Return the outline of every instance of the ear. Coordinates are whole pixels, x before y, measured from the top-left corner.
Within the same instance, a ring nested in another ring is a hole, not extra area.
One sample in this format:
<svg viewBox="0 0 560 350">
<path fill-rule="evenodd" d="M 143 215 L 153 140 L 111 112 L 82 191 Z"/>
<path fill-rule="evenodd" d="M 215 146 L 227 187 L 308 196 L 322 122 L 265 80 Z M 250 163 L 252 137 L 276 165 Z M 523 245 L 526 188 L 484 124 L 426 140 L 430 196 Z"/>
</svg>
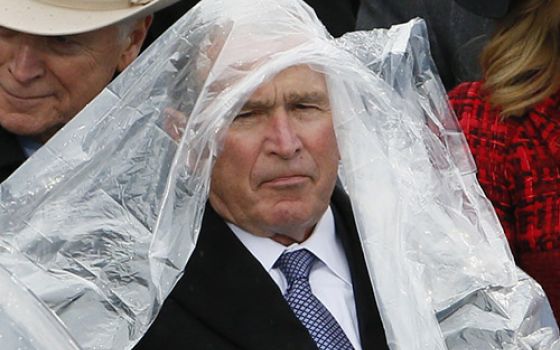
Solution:
<svg viewBox="0 0 560 350">
<path fill-rule="evenodd" d="M 142 19 L 138 20 L 134 23 L 133 28 L 124 40 L 124 47 L 123 49 L 117 65 L 117 72 L 123 71 L 138 55 L 145 39 L 149 28 L 153 20 L 153 16 L 149 15 Z"/>
</svg>

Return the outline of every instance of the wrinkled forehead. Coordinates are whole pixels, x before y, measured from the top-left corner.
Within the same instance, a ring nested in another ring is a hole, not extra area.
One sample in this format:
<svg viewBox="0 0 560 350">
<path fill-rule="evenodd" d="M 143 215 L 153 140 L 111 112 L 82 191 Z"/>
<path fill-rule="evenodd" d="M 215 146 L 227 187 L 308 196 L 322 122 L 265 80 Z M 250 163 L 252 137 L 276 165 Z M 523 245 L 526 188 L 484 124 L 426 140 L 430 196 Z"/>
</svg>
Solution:
<svg viewBox="0 0 560 350">
<path fill-rule="evenodd" d="M 285 68 L 257 87 L 244 103 L 244 107 L 250 108 L 254 106 L 269 106 L 277 103 L 286 102 L 290 103 L 308 102 L 319 103 L 326 106 L 329 105 L 329 100 L 326 81 L 323 73 L 306 64 L 300 64 Z"/>
</svg>

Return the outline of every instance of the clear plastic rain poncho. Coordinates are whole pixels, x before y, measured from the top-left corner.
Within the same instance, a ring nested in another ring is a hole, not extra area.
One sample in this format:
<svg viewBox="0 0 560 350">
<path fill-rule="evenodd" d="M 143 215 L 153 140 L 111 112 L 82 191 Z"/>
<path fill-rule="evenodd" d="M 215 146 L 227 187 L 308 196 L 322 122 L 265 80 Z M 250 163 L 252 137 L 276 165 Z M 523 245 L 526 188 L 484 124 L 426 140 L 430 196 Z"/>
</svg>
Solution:
<svg viewBox="0 0 560 350">
<path fill-rule="evenodd" d="M 0 331 L 13 336 L 0 338 L 1 348 L 44 349 L 72 349 L 130 349 L 145 332 L 183 271 L 197 240 L 214 162 L 229 124 L 255 88 L 289 66 L 306 64 L 326 76 L 338 145 L 341 155 L 340 178 L 351 199 L 376 298 L 391 349 L 560 349 L 557 329 L 541 287 L 516 268 L 493 209 L 476 182 L 474 165 L 430 58 L 425 24 L 418 20 L 390 29 L 351 33 L 333 41 L 310 8 L 299 0 L 203 0 L 156 42 L 58 134 L 0 186 L 0 274 L 2 294 L 0 301 Z"/>
</svg>

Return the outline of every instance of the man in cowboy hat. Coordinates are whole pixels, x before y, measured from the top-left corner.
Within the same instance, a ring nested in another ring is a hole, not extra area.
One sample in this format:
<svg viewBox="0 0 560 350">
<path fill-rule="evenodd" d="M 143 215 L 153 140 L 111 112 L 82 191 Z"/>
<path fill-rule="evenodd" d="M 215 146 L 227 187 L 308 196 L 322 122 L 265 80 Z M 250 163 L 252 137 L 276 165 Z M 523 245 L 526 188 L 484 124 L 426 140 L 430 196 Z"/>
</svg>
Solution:
<svg viewBox="0 0 560 350">
<path fill-rule="evenodd" d="M 115 0 L 4 0 L 0 6 L 0 150 L 0 182 L 10 175 L 21 163 L 72 118 L 120 72 L 136 58 L 152 21 L 152 13 L 173 3 L 178 0 L 119 1 Z"/>
</svg>

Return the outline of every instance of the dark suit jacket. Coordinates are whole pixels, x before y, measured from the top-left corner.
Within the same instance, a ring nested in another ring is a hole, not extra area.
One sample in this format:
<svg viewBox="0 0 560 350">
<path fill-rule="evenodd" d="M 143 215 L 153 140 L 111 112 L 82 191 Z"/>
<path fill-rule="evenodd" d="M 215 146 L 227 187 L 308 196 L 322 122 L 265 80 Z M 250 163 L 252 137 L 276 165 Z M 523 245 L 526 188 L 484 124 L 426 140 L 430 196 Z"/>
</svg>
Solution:
<svg viewBox="0 0 560 350">
<path fill-rule="evenodd" d="M 237 349 L 260 350 L 291 350 L 318 349 L 306 329 L 295 316 L 281 294 L 280 290 L 262 266 L 229 229 L 223 220 L 207 205 L 200 235 L 197 245 L 183 275 L 164 304 L 156 320 L 135 350 L 158 349 L 201 349 L 230 350 Z M 342 241 L 348 260 L 353 282 L 361 341 L 364 350 L 387 349 L 383 327 L 377 309 L 348 199 L 338 188 L 333 195 L 331 206 L 335 216 L 336 230 Z"/>
<path fill-rule="evenodd" d="M 15 169 L 25 161 L 25 157 L 23 151 L 20 146 L 15 136 L 9 133 L 5 129 L 0 128 L 0 183 L 4 181 Z"/>
</svg>

